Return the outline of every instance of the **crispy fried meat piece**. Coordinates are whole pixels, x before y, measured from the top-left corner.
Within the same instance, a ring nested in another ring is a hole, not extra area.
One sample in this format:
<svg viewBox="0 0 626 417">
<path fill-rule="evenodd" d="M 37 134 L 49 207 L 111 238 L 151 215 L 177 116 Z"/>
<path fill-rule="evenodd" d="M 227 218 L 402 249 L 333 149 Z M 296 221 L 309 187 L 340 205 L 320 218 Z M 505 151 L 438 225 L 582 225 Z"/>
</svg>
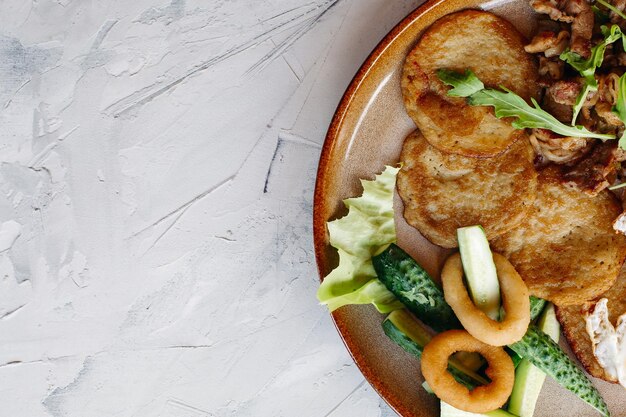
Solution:
<svg viewBox="0 0 626 417">
<path fill-rule="evenodd" d="M 617 65 L 620 66 L 626 66 L 626 52 L 620 52 L 616 55 Z"/>
<path fill-rule="evenodd" d="M 589 3 L 585 0 L 565 0 L 564 5 L 564 11 L 570 16 L 574 17 L 571 28 L 570 48 L 574 52 L 585 58 L 589 58 L 591 49 L 590 42 L 593 33 L 594 21 L 594 14 Z"/>
<path fill-rule="evenodd" d="M 551 114 L 563 123 L 569 124 L 571 122 L 573 114 L 573 110 L 572 106 L 558 103 L 553 100 L 550 95 L 545 95 L 542 104 L 542 108 Z"/>
<path fill-rule="evenodd" d="M 618 116 L 613 110 L 613 106 L 616 104 L 619 87 L 619 75 L 615 73 L 611 73 L 607 74 L 601 75 L 598 78 L 598 100 L 594 107 L 595 112 L 601 120 L 599 122 L 603 123 L 605 127 L 616 128 L 622 127 L 624 124 Z"/>
<path fill-rule="evenodd" d="M 569 33 L 563 30 L 558 33 L 550 31 L 544 31 L 538 34 L 532 39 L 531 43 L 525 46 L 525 51 L 529 53 L 539 53 L 543 52 L 546 57 L 552 57 L 560 55 L 564 51 L 568 44 L 569 38 Z"/>
<path fill-rule="evenodd" d="M 539 74 L 543 79 L 548 78 L 548 81 L 553 80 L 559 80 L 563 77 L 564 67 L 564 61 L 557 58 L 547 58 L 543 56 L 539 56 Z"/>
<path fill-rule="evenodd" d="M 555 100 L 553 94 L 544 94 L 541 104 L 542 108 L 562 122 L 568 124 L 571 122 L 573 114 L 573 107 L 570 105 L 559 103 Z"/>
<path fill-rule="evenodd" d="M 574 16 L 569 16 L 565 13 L 562 10 L 559 6 L 560 1 L 554 0 L 531 0 L 530 4 L 536 12 L 543 14 L 547 14 L 552 20 L 564 22 L 568 23 L 572 23 L 574 19 Z"/>
<path fill-rule="evenodd" d="M 616 155 L 616 141 L 609 141 L 604 143 L 600 142 L 595 145 L 591 152 L 587 154 L 584 158 L 573 167 L 564 172 L 563 179 L 565 183 L 572 183 L 578 186 L 581 190 L 590 195 L 595 196 L 602 190 L 608 187 L 614 178 L 618 165 Z"/>
<path fill-rule="evenodd" d="M 613 105 L 607 102 L 602 101 L 597 103 L 594 108 L 595 111 L 598 117 L 602 118 L 605 124 L 616 127 L 624 126 L 622 122 L 618 115 L 613 111 Z"/>
<path fill-rule="evenodd" d="M 549 96 L 551 100 L 557 103 L 570 106 L 574 106 L 577 98 L 582 88 L 582 81 L 579 77 L 574 79 L 560 80 L 549 86 L 546 91 L 546 96 Z M 600 98 L 600 94 L 596 91 L 590 91 L 587 95 L 583 107 L 590 107 L 596 105 Z"/>
<path fill-rule="evenodd" d="M 536 128 L 531 130 L 530 141 L 535 151 L 538 156 L 536 162 L 539 165 L 544 165 L 549 162 L 553 162 L 557 164 L 567 164 L 572 163 L 580 159 L 583 155 L 589 151 L 592 141 L 584 138 L 574 137 L 563 137 L 549 130 Z"/>
<path fill-rule="evenodd" d="M 591 48 L 590 41 L 592 36 L 594 24 L 594 14 L 589 3 L 585 0 L 531 0 L 530 5 L 539 13 L 546 14 L 553 20 L 562 22 L 571 23 L 570 49 L 585 58 L 589 58 Z"/>
<path fill-rule="evenodd" d="M 577 96 L 579 95 L 581 88 L 581 83 L 577 80 L 572 79 L 570 80 L 562 80 L 558 81 L 553 84 L 547 89 L 546 94 L 548 96 L 555 102 L 561 104 L 572 106 L 575 104 Z"/>
</svg>

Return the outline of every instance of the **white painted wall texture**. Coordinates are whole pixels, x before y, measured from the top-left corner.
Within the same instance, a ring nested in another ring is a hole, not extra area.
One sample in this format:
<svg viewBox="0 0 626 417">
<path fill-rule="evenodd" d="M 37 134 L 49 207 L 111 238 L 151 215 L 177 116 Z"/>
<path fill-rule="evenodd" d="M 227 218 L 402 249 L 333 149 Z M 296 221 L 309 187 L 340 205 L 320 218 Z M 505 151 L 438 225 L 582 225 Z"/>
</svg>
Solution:
<svg viewBox="0 0 626 417">
<path fill-rule="evenodd" d="M 312 246 L 312 196 L 318 159 L 326 128 L 343 91 L 371 49 L 420 0 L 132 0 L 0 0 L 0 417 L 90 417 L 94 416 L 241 417 L 369 417 L 394 415 L 365 381 L 347 353 L 326 310 L 314 299 L 318 282 Z"/>
</svg>

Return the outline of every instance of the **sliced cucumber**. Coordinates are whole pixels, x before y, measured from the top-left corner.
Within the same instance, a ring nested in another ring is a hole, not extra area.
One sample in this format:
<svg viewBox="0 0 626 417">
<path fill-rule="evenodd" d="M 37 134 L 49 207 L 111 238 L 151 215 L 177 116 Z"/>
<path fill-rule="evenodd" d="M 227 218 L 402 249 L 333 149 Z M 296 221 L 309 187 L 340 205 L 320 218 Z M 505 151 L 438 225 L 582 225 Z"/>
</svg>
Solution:
<svg viewBox="0 0 626 417">
<path fill-rule="evenodd" d="M 470 226 L 457 229 L 457 234 L 460 253 L 470 295 L 475 305 L 488 316 L 494 320 L 498 320 L 500 316 L 500 307 L 501 303 L 500 288 L 495 265 L 493 261 L 493 257 L 484 229 L 480 226 Z"/>
<path fill-rule="evenodd" d="M 388 337 L 409 353 L 420 359 L 424 347 L 432 338 L 431 334 L 406 310 L 396 310 L 390 314 L 383 323 L 383 330 Z M 471 389 L 479 385 L 487 384 L 488 380 L 481 376 L 454 357 L 449 358 L 449 365 L 448 370 L 456 380 Z"/>
<path fill-rule="evenodd" d="M 442 331 L 461 327 L 449 306 L 446 302 L 441 291 L 423 269 L 407 254 L 394 244 L 372 259 L 380 280 L 398 298 L 423 322 L 436 330 Z M 605 416 L 610 416 L 606 404 L 587 376 L 560 348 L 549 336 L 532 324 L 526 334 L 521 340 L 509 346 L 513 351 L 550 376 L 558 383 L 575 394 L 580 398 Z M 408 351 L 407 344 L 401 344 L 403 333 L 396 328 L 397 333 L 392 333 L 395 326 L 388 320 L 383 323 L 386 334 Z M 460 380 L 468 375 L 451 366 L 449 371 L 459 374 Z M 420 357 L 424 345 L 419 346 L 412 353 L 419 352 Z M 477 384 L 470 380 L 466 385 Z M 407 343 L 413 339 L 405 337 Z M 429 301 L 423 304 L 424 299 Z"/>
<path fill-rule="evenodd" d="M 509 402 L 508 410 L 512 413 L 521 417 L 532 417 L 534 413 L 535 407 L 545 380 L 546 375 L 543 371 L 536 367 L 527 359 L 523 359 L 516 370 L 515 377 L 515 384 Z M 537 327 L 549 336 L 553 340 L 558 343 L 560 332 L 560 325 L 556 318 L 554 307 L 552 304 L 548 304 L 538 321 Z"/>
<path fill-rule="evenodd" d="M 530 316 L 531 322 L 534 322 L 539 316 L 543 311 L 546 305 L 546 300 L 534 296 L 530 296 Z"/>
<path fill-rule="evenodd" d="M 537 323 L 537 327 L 549 336 L 556 342 L 558 343 L 560 336 L 560 324 L 556 317 L 555 309 L 553 304 L 549 303 L 544 310 L 544 311 Z"/>
<path fill-rule="evenodd" d="M 484 416 L 497 417 L 515 417 L 514 415 L 502 409 L 493 410 L 484 414 L 480 414 L 472 413 L 457 409 L 441 400 L 441 408 L 440 417 L 480 417 Z"/>
<path fill-rule="evenodd" d="M 387 318 L 383 321 L 383 328 L 386 334 L 406 351 L 420 359 L 424 347 L 433 337 L 431 333 L 416 320 L 411 315 L 406 309 L 397 310 L 389 314 Z"/>
<path fill-rule="evenodd" d="M 531 325 L 526 334 L 521 340 L 509 346 L 515 352 L 551 377 L 562 386 L 571 391 L 588 404 L 604 415 L 608 417 L 609 413 L 607 406 L 602 397 L 585 374 L 560 348 L 550 337 L 534 325 Z"/>
<path fill-rule="evenodd" d="M 454 313 L 445 300 L 442 291 L 423 268 L 405 252 L 393 243 L 379 255 L 372 257 L 373 265 L 380 281 L 412 312 L 423 322 L 437 331 L 441 331 L 456 328 L 462 328 Z"/>
<path fill-rule="evenodd" d="M 435 395 L 434 391 L 431 388 L 429 384 L 425 381 L 422 384 L 423 389 L 428 393 L 432 395 Z"/>
</svg>

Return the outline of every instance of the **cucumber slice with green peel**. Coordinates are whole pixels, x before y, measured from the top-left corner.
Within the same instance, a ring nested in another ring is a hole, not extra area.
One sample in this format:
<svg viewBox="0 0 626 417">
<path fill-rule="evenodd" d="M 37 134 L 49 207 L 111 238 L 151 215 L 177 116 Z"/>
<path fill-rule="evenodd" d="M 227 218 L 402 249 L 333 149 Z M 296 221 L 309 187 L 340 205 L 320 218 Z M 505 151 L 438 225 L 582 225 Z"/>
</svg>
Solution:
<svg viewBox="0 0 626 417">
<path fill-rule="evenodd" d="M 575 394 L 585 402 L 607 417 L 610 415 L 606 404 L 601 396 L 585 373 L 573 362 L 549 336 L 534 325 L 531 325 L 526 334 L 521 340 L 508 346 L 515 352 L 551 377 L 562 386 Z"/>
<path fill-rule="evenodd" d="M 530 315 L 531 323 L 535 321 L 545 308 L 547 301 L 543 299 L 534 296 L 530 296 Z M 518 354 L 511 350 L 507 348 L 507 352 L 511 358 L 513 362 L 516 369 L 522 361 L 522 358 Z"/>
<path fill-rule="evenodd" d="M 391 244 L 383 252 L 372 258 L 373 265 L 380 281 L 413 313 L 424 323 L 438 331 L 462 327 L 450 306 L 446 303 L 442 291 L 423 268 L 405 252 L 395 244 Z"/>
<path fill-rule="evenodd" d="M 416 357 L 420 359 L 424 346 L 433 338 L 432 334 L 415 320 L 407 310 L 396 310 L 388 315 L 388 316 L 383 322 L 384 333 L 406 351 Z"/>
<path fill-rule="evenodd" d="M 517 417 L 512 414 L 502 409 L 494 410 L 483 414 L 479 414 L 468 412 L 461 410 L 457 409 L 441 400 L 440 417 L 480 417 L 484 416 L 495 417 Z"/>
<path fill-rule="evenodd" d="M 536 367 L 527 359 L 523 359 L 516 370 L 514 387 L 509 402 L 508 410 L 515 415 L 522 417 L 532 417 L 540 394 L 541 389 L 545 381 L 546 375 L 543 371 Z M 537 327 L 550 337 L 553 340 L 558 343 L 560 332 L 560 325 L 556 318 L 554 307 L 551 303 L 547 305 L 538 321 Z"/>
<path fill-rule="evenodd" d="M 442 292 L 423 269 L 407 254 L 395 245 L 392 244 L 379 255 L 372 259 L 379 278 L 391 292 L 407 306 L 422 322 L 436 330 L 441 331 L 462 327 L 443 297 Z M 521 340 L 509 346 L 509 348 L 554 379 L 559 384 L 569 390 L 605 416 L 610 416 L 606 404 L 587 376 L 561 349 L 550 337 L 532 324 L 526 334 Z M 388 336 L 406 350 L 420 357 L 424 345 L 420 345 L 400 331 L 390 320 L 385 320 L 383 327 Z M 480 385 L 456 368 L 450 365 L 449 370 L 459 381 L 465 380 L 466 387 Z M 414 349 L 409 351 L 412 341 Z"/>
<path fill-rule="evenodd" d="M 390 321 L 395 327 L 399 331 L 414 342 L 421 347 L 419 353 L 415 352 L 414 355 L 421 358 L 421 349 L 431 340 L 433 336 L 432 332 L 428 331 L 407 309 L 400 309 L 389 314 L 385 321 Z M 475 374 L 478 369 L 484 365 L 484 360 L 479 354 L 472 352 L 457 352 L 450 358 L 450 362 L 458 369 L 471 375 Z M 478 375 L 474 375 L 480 383 L 487 383 L 487 380 Z"/>
<path fill-rule="evenodd" d="M 457 229 L 457 235 L 460 253 L 470 295 L 475 305 L 489 317 L 494 320 L 498 320 L 500 316 L 500 307 L 501 303 L 500 288 L 496 268 L 486 235 L 482 226 L 470 226 Z"/>
<path fill-rule="evenodd" d="M 543 299 L 534 296 L 530 296 L 530 316 L 531 322 L 534 322 L 539 316 L 543 311 L 547 303 L 547 301 Z"/>
<path fill-rule="evenodd" d="M 431 334 L 416 320 L 412 316 L 407 310 L 396 310 L 389 315 L 382 325 L 386 335 L 406 351 L 420 359 L 424 347 L 432 338 Z M 477 386 L 487 384 L 488 380 L 466 366 L 453 356 L 449 360 L 449 365 L 448 370 L 456 380 L 471 389 Z"/>
<path fill-rule="evenodd" d="M 560 336 L 560 330 L 561 332 L 560 324 L 557 319 L 554 304 L 549 303 L 544 310 L 543 314 L 542 314 L 537 323 L 537 327 L 549 336 L 556 342 L 558 343 Z"/>
</svg>

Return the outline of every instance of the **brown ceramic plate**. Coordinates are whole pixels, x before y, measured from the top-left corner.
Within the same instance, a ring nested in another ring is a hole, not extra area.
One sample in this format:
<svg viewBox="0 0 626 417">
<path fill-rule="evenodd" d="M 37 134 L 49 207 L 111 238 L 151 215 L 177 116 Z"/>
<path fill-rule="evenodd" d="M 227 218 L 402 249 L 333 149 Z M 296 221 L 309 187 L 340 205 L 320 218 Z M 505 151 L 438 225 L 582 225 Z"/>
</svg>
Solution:
<svg viewBox="0 0 626 417">
<path fill-rule="evenodd" d="M 536 17 L 528 5 L 528 0 L 431 0 L 412 13 L 390 32 L 376 48 L 360 69 L 344 95 L 330 126 L 320 159 L 314 205 L 314 235 L 316 255 L 320 276 L 324 276 L 337 265 L 336 252 L 328 246 L 325 222 L 345 214 L 341 200 L 361 193 L 359 178 L 371 178 L 388 164 L 395 164 L 398 160 L 403 140 L 416 127 L 405 113 L 400 90 L 400 77 L 405 57 L 425 29 L 442 16 L 462 9 L 477 8 L 488 10 L 506 18 L 528 37 L 534 31 Z M 365 377 L 397 413 L 404 417 L 439 416 L 438 401 L 423 390 L 419 363 L 386 338 L 381 328 L 383 317 L 371 306 L 346 306 L 335 312 L 333 317 L 348 349 Z M 438 276 L 441 264 L 447 253 L 427 241 L 414 229 L 407 225 L 402 217 L 402 204 L 397 195 L 395 200 L 398 243 L 413 256 L 434 276 Z M 548 378 L 537 407 L 536 416 L 595 416 L 599 414 Z M 626 417 L 626 393 L 622 387 L 596 380 L 596 384 L 606 400 L 613 416 Z"/>
</svg>

